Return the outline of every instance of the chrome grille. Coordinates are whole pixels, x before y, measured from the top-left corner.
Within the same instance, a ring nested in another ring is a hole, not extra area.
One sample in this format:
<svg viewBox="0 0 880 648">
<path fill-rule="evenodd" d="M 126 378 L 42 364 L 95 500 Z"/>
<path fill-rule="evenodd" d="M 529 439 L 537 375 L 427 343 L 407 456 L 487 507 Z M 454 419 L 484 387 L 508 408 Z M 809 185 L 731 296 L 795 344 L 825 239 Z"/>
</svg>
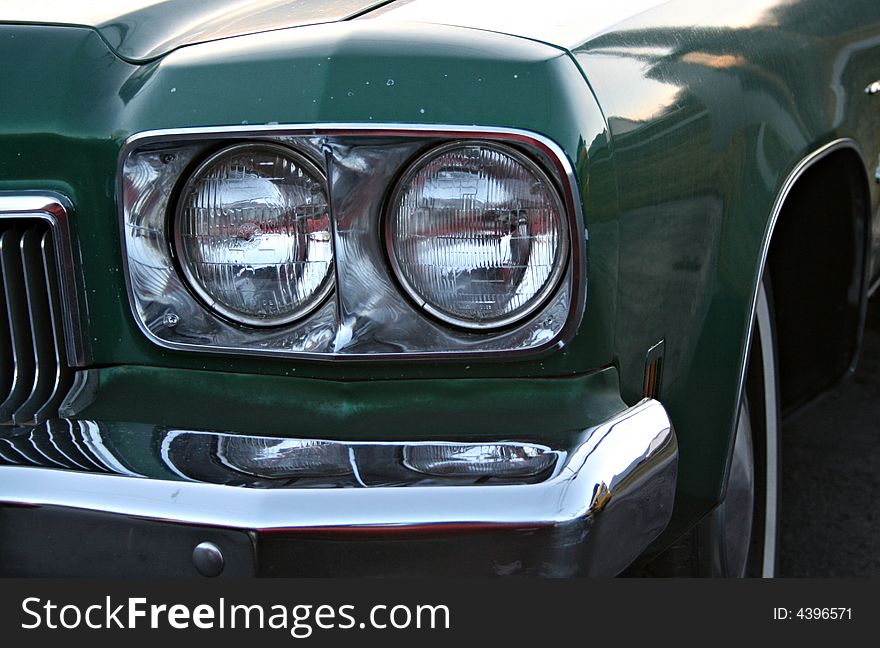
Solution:
<svg viewBox="0 0 880 648">
<path fill-rule="evenodd" d="M 55 247 L 50 222 L 37 218 L 11 218 L 0 220 L 0 273 L 2 277 L 2 290 L 0 294 L 0 422 L 21 425 L 38 424 L 57 417 L 59 406 L 73 383 L 73 372 L 67 361 L 68 356 L 64 332 L 62 302 Z"/>
</svg>

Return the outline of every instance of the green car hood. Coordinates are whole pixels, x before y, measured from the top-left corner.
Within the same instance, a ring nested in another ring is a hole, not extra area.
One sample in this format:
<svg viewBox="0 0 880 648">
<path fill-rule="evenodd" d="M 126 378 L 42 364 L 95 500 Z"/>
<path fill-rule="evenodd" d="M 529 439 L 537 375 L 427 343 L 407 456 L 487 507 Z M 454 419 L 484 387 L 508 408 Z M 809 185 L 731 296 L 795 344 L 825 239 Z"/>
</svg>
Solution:
<svg viewBox="0 0 880 648">
<path fill-rule="evenodd" d="M 132 63 L 143 63 L 160 57 L 179 47 L 207 41 L 265 31 L 346 20 L 359 17 L 408 23 L 421 22 L 498 32 L 539 41 L 564 48 L 572 48 L 624 20 L 662 4 L 667 0 L 617 0 L 611 3 L 573 2 L 569 0 L 550 0 L 518 4 L 514 11 L 507 0 L 330 0 L 82 0 L 1 0 L 0 5 L 0 23 L 20 23 L 83 26 L 97 30 L 117 56 Z"/>
<path fill-rule="evenodd" d="M 66 0 L 4 0 L 0 5 L 0 23 L 31 23 L 84 26 L 97 30 L 113 51 L 120 57 L 131 62 L 144 62 L 161 56 L 179 47 L 199 42 L 269 30 L 331 22 L 352 18 L 386 2 L 374 0 L 88 0 L 81 2 Z"/>
</svg>

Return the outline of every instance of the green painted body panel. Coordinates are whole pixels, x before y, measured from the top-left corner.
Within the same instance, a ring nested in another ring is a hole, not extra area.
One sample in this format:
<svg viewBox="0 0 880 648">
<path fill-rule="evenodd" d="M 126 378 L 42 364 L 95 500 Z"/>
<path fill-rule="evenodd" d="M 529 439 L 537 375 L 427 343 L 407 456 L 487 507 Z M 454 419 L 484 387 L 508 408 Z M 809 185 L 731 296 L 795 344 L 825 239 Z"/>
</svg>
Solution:
<svg viewBox="0 0 880 648">
<path fill-rule="evenodd" d="M 662 401 L 670 413 L 680 444 L 679 498 L 673 534 L 710 509 L 720 496 L 737 407 L 740 374 L 759 263 L 774 201 L 790 171 L 811 151 L 839 137 L 853 138 L 873 173 L 880 150 L 880 110 L 863 89 L 880 78 L 880 8 L 874 0 L 781 2 L 748 0 L 727 4 L 674 0 L 591 38 L 571 51 L 531 40 L 455 27 L 358 21 L 298 28 L 183 47 L 151 63 L 136 66 L 117 58 L 91 28 L 17 26 L 0 27 L 1 78 L 7 93 L 0 112 L 0 190 L 43 189 L 67 194 L 76 208 L 72 224 L 80 245 L 94 367 L 100 371 L 100 389 L 80 416 L 162 425 L 337 438 L 485 435 L 555 438 L 641 399 L 646 351 L 665 339 Z M 276 123 L 284 124 L 349 122 L 500 126 L 536 131 L 558 143 L 575 168 L 589 240 L 586 315 L 571 345 L 531 359 L 430 362 L 313 362 L 166 352 L 150 343 L 138 332 L 129 309 L 121 267 L 115 182 L 120 147 L 130 135 L 150 129 Z M 871 182 L 873 209 L 879 194 Z"/>
<path fill-rule="evenodd" d="M 626 407 L 620 398 L 616 369 L 611 368 L 589 374 L 563 378 L 523 379 L 484 379 L 339 382 L 227 372 L 222 380 L 212 380 L 201 371 L 131 366 L 102 370 L 90 405 L 85 403 L 80 414 L 82 418 L 198 430 L 207 429 L 269 436 L 358 440 L 407 440 L 482 439 L 502 437 L 513 440 L 540 440 L 559 448 L 569 448 L 585 429 L 598 425 Z M 174 403 L 177 407 L 157 410 L 155 402 Z M 136 398 L 144 392 L 150 398 Z"/>
<path fill-rule="evenodd" d="M 22 134 L 3 133 L 0 145 L 0 189 L 53 189 L 68 195 L 77 209 L 72 223 L 79 236 L 94 365 L 141 364 L 251 372 L 345 380 L 401 378 L 568 375 L 611 365 L 612 319 L 597 308 L 589 310 L 574 345 L 532 361 L 496 362 L 470 360 L 444 363 L 404 362 L 379 364 L 303 362 L 167 352 L 151 344 L 136 328 L 127 301 L 121 264 L 114 182 L 120 147 L 131 134 L 153 129 L 237 124 L 342 122 L 470 124 L 519 128 L 543 133 L 561 145 L 577 170 L 585 196 L 589 146 L 598 148 L 589 187 L 598 204 L 613 205 L 614 180 L 604 144 L 604 124 L 578 68 L 566 54 L 552 47 L 498 35 L 485 35 L 478 49 L 470 46 L 471 33 L 452 28 L 416 26 L 405 32 L 377 26 L 355 27 L 346 23 L 263 34 L 184 48 L 153 64 L 132 66 L 112 56 L 93 32 L 71 28 L 6 27 L 2 57 L 14 63 L 6 69 L 8 87 L 28 88 L 31 78 L 52 66 L 16 43 L 42 39 L 48 49 L 78 52 L 67 66 L 43 75 L 54 94 L 40 96 L 23 92 L 7 105 L 4 121 Z M 612 208 L 590 210 L 587 219 L 591 245 L 602 251 L 590 256 L 588 275 L 598 277 L 589 299 L 613 311 L 617 240 Z"/>
<path fill-rule="evenodd" d="M 774 203 L 789 173 L 811 152 L 838 138 L 853 138 L 870 169 L 873 213 L 879 196 L 873 176 L 880 149 L 880 106 L 864 89 L 880 77 L 880 6 L 874 0 L 716 3 L 677 0 L 641 15 L 575 48 L 574 54 L 592 86 L 608 120 L 620 193 L 620 271 L 615 343 L 625 400 L 633 400 L 641 390 L 643 359 L 630 351 L 647 347 L 662 336 L 666 341 L 662 398 L 674 421 L 680 445 L 678 520 L 705 510 L 719 496 L 738 408 L 738 388 L 759 265 Z"/>
</svg>

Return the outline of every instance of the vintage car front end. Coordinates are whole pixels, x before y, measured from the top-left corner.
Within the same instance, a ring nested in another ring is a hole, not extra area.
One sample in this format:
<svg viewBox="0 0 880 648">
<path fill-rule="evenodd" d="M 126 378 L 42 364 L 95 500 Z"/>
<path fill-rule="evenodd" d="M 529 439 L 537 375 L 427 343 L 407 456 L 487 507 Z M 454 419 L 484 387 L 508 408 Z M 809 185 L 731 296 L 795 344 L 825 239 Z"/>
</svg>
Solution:
<svg viewBox="0 0 880 648">
<path fill-rule="evenodd" d="M 638 557 L 667 527 L 675 500 L 678 453 L 675 432 L 658 397 L 663 346 L 621 348 L 615 338 L 619 230 L 606 124 L 582 72 L 567 51 L 535 40 L 453 26 L 352 19 L 166 47 L 116 43 L 91 27 L 20 24 L 0 27 L 5 96 L 0 127 L 0 260 L 4 276 L 0 329 L 4 424 L 0 437 L 0 570 L 3 574 L 406 575 L 616 575 Z M 646 359 L 643 394 L 621 396 L 620 354 Z"/>
</svg>

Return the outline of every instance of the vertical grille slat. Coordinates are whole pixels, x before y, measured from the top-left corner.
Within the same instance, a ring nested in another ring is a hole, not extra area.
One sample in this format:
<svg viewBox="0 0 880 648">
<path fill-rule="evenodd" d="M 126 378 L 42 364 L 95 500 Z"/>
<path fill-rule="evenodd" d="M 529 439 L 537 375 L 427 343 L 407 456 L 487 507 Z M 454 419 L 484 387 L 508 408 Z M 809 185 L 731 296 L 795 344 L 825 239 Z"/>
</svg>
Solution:
<svg viewBox="0 0 880 648">
<path fill-rule="evenodd" d="M 35 423 L 35 414 L 50 398 L 57 378 L 58 364 L 53 334 L 48 292 L 46 286 L 46 279 L 42 261 L 42 240 L 45 232 L 32 227 L 22 234 L 20 246 L 25 292 L 27 300 L 35 369 L 34 380 L 28 397 L 13 414 L 13 423 L 20 425 Z"/>
<path fill-rule="evenodd" d="M 42 406 L 34 415 L 34 421 L 38 424 L 56 417 L 60 406 L 73 384 L 73 372 L 66 364 L 67 353 L 64 333 L 62 304 L 59 279 L 57 273 L 54 247 L 50 231 L 43 234 L 41 242 L 41 258 L 48 300 L 52 336 L 54 344 L 54 353 L 55 371 L 53 387 L 49 397 Z"/>
<path fill-rule="evenodd" d="M 21 229 L 14 228 L 5 230 L 0 237 L 0 266 L 2 266 L 7 315 L 9 326 L 12 350 L 13 365 L 12 386 L 6 399 L 0 406 L 0 421 L 10 421 L 13 414 L 28 397 L 33 386 L 35 374 L 27 299 L 24 286 L 24 278 L 20 252 Z"/>
<path fill-rule="evenodd" d="M 10 335 L 8 312 L 5 294 L 5 275 L 0 262 L 0 403 L 5 402 L 11 391 L 15 368 L 14 364 L 12 343 Z"/>
<path fill-rule="evenodd" d="M 0 396 L 0 424 L 31 425 L 42 423 L 57 417 L 60 404 L 72 384 L 73 372 L 67 362 L 64 328 L 64 314 L 52 230 L 49 223 L 40 219 L 0 219 L 0 269 L 2 273 L 2 296 L 0 316 L 5 325 L 0 325 L 0 369 L 3 373 L 0 386 L 7 386 Z"/>
</svg>

